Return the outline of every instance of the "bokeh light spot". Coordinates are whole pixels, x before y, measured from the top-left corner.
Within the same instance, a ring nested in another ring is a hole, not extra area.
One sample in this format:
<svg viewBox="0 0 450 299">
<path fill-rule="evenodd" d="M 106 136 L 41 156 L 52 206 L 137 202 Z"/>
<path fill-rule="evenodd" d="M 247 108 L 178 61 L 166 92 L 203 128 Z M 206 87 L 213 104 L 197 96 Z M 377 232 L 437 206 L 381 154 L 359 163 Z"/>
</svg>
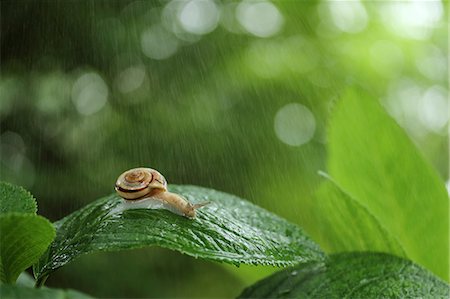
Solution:
<svg viewBox="0 0 450 299">
<path fill-rule="evenodd" d="M 450 178 L 448 181 L 447 179 L 446 186 L 447 192 L 449 195 L 450 197 Z"/>
<path fill-rule="evenodd" d="M 70 103 L 70 95 L 71 81 L 65 76 L 67 75 L 57 72 L 46 76 L 43 76 L 37 80 L 36 88 L 37 92 L 36 105 L 37 108 L 40 112 L 48 114 L 52 114 L 60 112 L 66 108 Z"/>
<path fill-rule="evenodd" d="M 424 90 L 420 84 L 411 78 L 404 77 L 390 84 L 387 97 L 382 100 L 389 114 L 414 138 L 420 139 L 427 134 L 427 131 L 419 120 L 419 112 L 421 100 Z"/>
<path fill-rule="evenodd" d="M 143 32 L 141 36 L 141 47 L 143 52 L 147 57 L 158 60 L 162 60 L 168 58 L 173 55 L 177 51 L 178 45 L 178 40 L 169 32 L 159 25 L 154 25 Z"/>
<path fill-rule="evenodd" d="M 316 47 L 308 40 L 300 36 L 293 36 L 285 39 L 279 39 L 271 41 L 263 40 L 258 40 L 252 43 L 247 52 L 246 61 L 250 69 L 258 76 L 264 78 L 273 78 L 285 75 L 287 72 L 303 74 L 313 71 L 318 66 L 319 58 Z"/>
<path fill-rule="evenodd" d="M 309 72 L 313 70 L 317 67 L 319 60 L 318 52 L 317 49 L 311 41 L 301 36 L 293 36 L 285 40 L 284 44 L 287 50 L 285 55 L 287 59 L 286 60 L 286 64 L 289 69 L 298 73 L 305 73 Z"/>
<path fill-rule="evenodd" d="M 244 32 L 243 28 L 242 28 L 237 19 L 236 12 L 236 10 L 239 4 L 234 2 L 224 4 L 221 9 L 220 18 L 220 24 L 227 30 L 233 33 L 240 33 Z"/>
<path fill-rule="evenodd" d="M 370 49 L 370 55 L 372 68 L 379 72 L 381 75 L 389 77 L 397 75 L 401 71 L 403 67 L 404 57 L 403 53 L 400 47 L 393 43 L 388 41 L 380 40 L 374 43 Z"/>
<path fill-rule="evenodd" d="M 13 183 L 22 185 L 26 187 L 31 187 L 35 180 L 35 167 L 28 157 L 25 155 L 26 151 L 26 145 L 21 135 L 11 131 L 7 131 L 0 135 L 0 168 L 2 175 L 2 179 Z"/>
<path fill-rule="evenodd" d="M 432 80 L 445 80 L 447 76 L 448 57 L 444 53 L 441 49 L 434 45 L 425 44 L 422 52 L 416 60 L 416 65 L 418 69 L 423 75 Z"/>
<path fill-rule="evenodd" d="M 89 115 L 93 114 L 97 112 L 104 107 L 107 101 L 108 95 L 108 88 L 106 84 L 102 78 L 95 72 L 87 73 L 80 76 L 72 86 L 72 100 L 78 112 L 83 115 Z"/>
<path fill-rule="evenodd" d="M 236 12 L 238 21 L 250 33 L 259 37 L 269 37 L 274 35 L 280 31 L 284 23 L 284 19 L 278 8 L 273 3 L 266 1 L 244 1 L 238 5 Z"/>
<path fill-rule="evenodd" d="M 203 35 L 212 31 L 217 27 L 219 19 L 219 10 L 217 6 L 213 1 L 209 0 L 191 0 L 181 7 L 178 16 L 179 21 L 183 29 L 191 33 Z"/>
<path fill-rule="evenodd" d="M 366 28 L 368 20 L 368 16 L 365 8 L 363 4 L 358 1 L 329 1 L 327 3 L 331 16 L 332 21 L 337 28 L 344 32 L 351 33 L 357 33 L 362 31 Z"/>
<path fill-rule="evenodd" d="M 5 76 L 0 77 L 0 117 L 9 114 L 13 108 L 15 103 L 19 102 L 21 91 L 25 90 L 25 86 L 23 82 L 16 78 L 12 78 Z"/>
<path fill-rule="evenodd" d="M 380 12 L 385 25 L 394 33 L 400 36 L 419 40 L 428 39 L 432 33 L 433 29 L 441 21 L 443 14 L 443 6 L 441 1 L 408 0 L 410 1 L 396 1 L 383 3 L 380 7 Z"/>
<path fill-rule="evenodd" d="M 142 85 L 144 81 L 146 76 L 146 72 L 144 66 L 134 66 L 126 69 L 121 72 L 118 76 L 116 80 L 117 87 L 120 92 L 124 93 L 128 93 L 133 91 L 137 89 Z"/>
<path fill-rule="evenodd" d="M 306 107 L 297 103 L 290 103 L 279 109 L 275 116 L 274 125 L 276 136 L 283 142 L 291 146 L 300 146 L 310 141 L 313 137 L 315 132 L 316 126 L 315 118 L 311 111 Z"/>
<path fill-rule="evenodd" d="M 435 85 L 426 90 L 421 100 L 420 105 L 419 114 L 419 118 L 425 127 L 434 132 L 438 133 L 443 132 L 449 119 L 449 107 L 447 90 L 442 87 Z"/>
<path fill-rule="evenodd" d="M 258 76 L 264 78 L 272 78 L 276 77 L 281 74 L 284 68 L 283 62 L 283 49 L 281 43 L 271 42 L 260 42 L 258 41 L 250 46 L 247 52 L 247 63 L 250 69 Z"/>
</svg>

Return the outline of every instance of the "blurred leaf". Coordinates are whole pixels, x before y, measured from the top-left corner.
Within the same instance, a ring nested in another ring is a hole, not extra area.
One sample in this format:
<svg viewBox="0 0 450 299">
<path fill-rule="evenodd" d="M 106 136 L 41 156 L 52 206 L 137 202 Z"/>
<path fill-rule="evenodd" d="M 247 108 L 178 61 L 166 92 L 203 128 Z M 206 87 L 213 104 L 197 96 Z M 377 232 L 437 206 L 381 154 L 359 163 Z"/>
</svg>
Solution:
<svg viewBox="0 0 450 299">
<path fill-rule="evenodd" d="M 247 286 L 253 284 L 262 279 L 280 270 L 279 267 L 270 266 L 254 265 L 247 265 L 243 264 L 238 267 L 228 264 L 221 264 L 223 269 L 227 270 L 230 273 L 235 277 L 241 281 L 244 286 Z"/>
<path fill-rule="evenodd" d="M 2 282 L 10 283 L 14 283 L 22 271 L 34 264 L 45 251 L 55 236 L 55 230 L 51 223 L 43 217 L 35 215 L 12 213 L 0 215 L 0 278 Z"/>
<path fill-rule="evenodd" d="M 426 267 L 444 279 L 448 280 L 449 262 L 449 199 L 444 184 L 430 165 L 424 159 L 402 130 L 385 112 L 376 100 L 366 95 L 348 91 L 336 108 L 330 124 L 329 141 L 329 172 L 341 187 L 378 219 L 390 234 L 399 241 L 409 258 Z"/>
<path fill-rule="evenodd" d="M 425 269 L 407 260 L 386 254 L 378 253 L 362 252 L 360 253 L 345 253 L 333 255 L 325 262 L 303 264 L 295 267 L 278 272 L 248 288 L 238 298 L 449 298 L 449 285 Z"/>
<path fill-rule="evenodd" d="M 153 210 L 143 209 L 120 212 L 115 209 L 123 200 L 114 194 L 100 199 L 55 223 L 58 235 L 47 253 L 35 268 L 35 276 L 39 280 L 45 279 L 51 272 L 68 263 L 80 255 L 97 251 L 121 250 L 155 245 L 178 251 L 199 258 L 235 264 L 260 264 L 284 266 L 323 258 L 323 254 L 319 247 L 307 237 L 299 227 L 265 210 L 235 196 L 210 189 L 193 186 L 172 186 L 173 191 L 184 196 L 192 203 L 211 201 L 211 203 L 197 211 L 197 218 L 189 219 L 164 210 Z"/>
<path fill-rule="evenodd" d="M 0 298 L 5 299 L 21 299 L 25 298 L 42 299 L 83 299 L 94 298 L 92 297 L 74 290 L 51 289 L 49 288 L 31 288 L 22 286 L 14 285 L 0 285 Z"/>
<path fill-rule="evenodd" d="M 30 287 L 30 288 L 35 286 L 35 281 L 33 277 L 29 274 L 26 272 L 22 272 L 17 279 L 16 284 L 16 285 L 24 287 Z"/>
<path fill-rule="evenodd" d="M 383 226 L 375 216 L 371 214 L 368 210 L 345 192 L 330 178 L 324 175 L 328 180 L 321 185 L 316 194 L 316 199 L 313 203 L 313 209 L 316 216 L 316 232 L 313 236 L 324 249 L 332 252 L 355 251 L 364 251 L 368 250 L 375 251 L 392 253 L 399 256 L 405 256 L 404 250 L 398 242 Z"/>
<path fill-rule="evenodd" d="M 17 186 L 4 182 L 0 181 L 0 214 L 9 212 L 30 213 L 36 214 L 37 208 L 36 202 L 33 196 L 27 191 L 21 187 Z"/>
</svg>

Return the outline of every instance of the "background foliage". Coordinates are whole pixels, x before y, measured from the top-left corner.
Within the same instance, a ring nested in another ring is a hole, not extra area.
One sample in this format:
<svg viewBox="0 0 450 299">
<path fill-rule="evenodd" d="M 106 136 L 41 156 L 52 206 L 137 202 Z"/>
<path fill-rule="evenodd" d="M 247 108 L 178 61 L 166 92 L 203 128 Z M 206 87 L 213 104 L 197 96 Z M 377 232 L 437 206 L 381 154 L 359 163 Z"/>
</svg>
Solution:
<svg viewBox="0 0 450 299">
<path fill-rule="evenodd" d="M 337 100 L 350 84 L 359 85 L 371 92 L 409 135 L 424 157 L 432 164 L 442 180 L 448 181 L 448 108 L 446 3 L 440 1 L 370 2 L 322 2 L 316 1 L 236 2 L 140 1 L 1 1 L 0 155 L 0 179 L 24 186 L 39 200 L 40 213 L 54 221 L 112 191 L 112 185 L 119 173 L 133 166 L 151 166 L 161 171 L 170 183 L 198 185 L 222 190 L 248 199 L 302 226 L 314 239 L 318 240 L 313 194 L 322 180 L 316 170 L 326 170 L 327 140 L 325 131 Z M 245 268 L 236 269 L 205 262 L 196 262 L 185 256 L 154 249 L 86 257 L 51 276 L 48 286 L 69 287 L 97 296 L 211 297 L 234 296 L 248 283 L 265 275 L 261 269 Z M 121 278 L 122 284 L 105 284 L 116 276 L 114 268 L 130 274 Z M 205 283 L 211 274 L 223 283 L 213 288 Z M 176 288 L 167 287 L 173 285 L 173 273 L 177 273 Z M 418 175 L 406 171 L 405 177 Z"/>
</svg>

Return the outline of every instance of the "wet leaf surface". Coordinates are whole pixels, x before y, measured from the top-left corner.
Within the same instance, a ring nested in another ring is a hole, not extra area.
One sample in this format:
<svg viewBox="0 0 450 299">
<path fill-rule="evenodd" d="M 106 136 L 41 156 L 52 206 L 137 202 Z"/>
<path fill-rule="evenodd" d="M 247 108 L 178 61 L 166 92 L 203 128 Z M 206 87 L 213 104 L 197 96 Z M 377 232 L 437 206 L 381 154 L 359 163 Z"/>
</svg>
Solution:
<svg viewBox="0 0 450 299">
<path fill-rule="evenodd" d="M 0 181 L 0 214 L 11 212 L 28 213 L 36 214 L 37 209 L 37 205 L 35 200 L 33 196 L 27 191 L 24 188 Z"/>
<path fill-rule="evenodd" d="M 345 253 L 333 255 L 327 260 L 323 262 L 315 262 L 303 264 L 278 272 L 248 288 L 238 298 L 449 298 L 449 285 L 425 269 L 405 259 L 382 253 L 375 253 L 361 252 L 359 253 Z"/>
<path fill-rule="evenodd" d="M 292 265 L 297 263 L 323 259 L 323 253 L 315 243 L 305 235 L 299 227 L 263 209 L 235 196 L 210 189 L 193 186 L 171 186 L 171 191 L 183 195 L 193 204 L 211 200 L 210 204 L 198 210 L 196 219 L 189 219 L 164 210 L 155 210 L 143 209 L 120 211 L 122 199 L 115 195 L 102 198 L 92 203 L 55 223 L 57 235 L 49 250 L 35 267 L 35 277 L 42 279 L 53 271 L 83 254 L 98 251 L 123 250 L 148 246 L 159 246 L 175 250 L 199 258 L 235 264 L 260 264 L 284 266 Z"/>
</svg>

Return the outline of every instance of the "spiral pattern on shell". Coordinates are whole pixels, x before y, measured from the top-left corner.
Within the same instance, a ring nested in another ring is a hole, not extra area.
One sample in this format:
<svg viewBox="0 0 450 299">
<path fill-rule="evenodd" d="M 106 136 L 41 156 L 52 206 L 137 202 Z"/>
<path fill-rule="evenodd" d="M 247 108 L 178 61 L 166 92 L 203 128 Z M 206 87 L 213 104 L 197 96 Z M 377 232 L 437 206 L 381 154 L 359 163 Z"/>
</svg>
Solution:
<svg viewBox="0 0 450 299">
<path fill-rule="evenodd" d="M 132 200 L 140 199 L 140 198 L 153 196 L 155 194 L 162 192 L 167 191 L 167 183 L 164 177 L 157 171 L 153 169 L 149 168 L 136 168 L 123 172 L 118 178 L 116 182 L 115 189 L 120 196 L 125 199 Z"/>
</svg>

